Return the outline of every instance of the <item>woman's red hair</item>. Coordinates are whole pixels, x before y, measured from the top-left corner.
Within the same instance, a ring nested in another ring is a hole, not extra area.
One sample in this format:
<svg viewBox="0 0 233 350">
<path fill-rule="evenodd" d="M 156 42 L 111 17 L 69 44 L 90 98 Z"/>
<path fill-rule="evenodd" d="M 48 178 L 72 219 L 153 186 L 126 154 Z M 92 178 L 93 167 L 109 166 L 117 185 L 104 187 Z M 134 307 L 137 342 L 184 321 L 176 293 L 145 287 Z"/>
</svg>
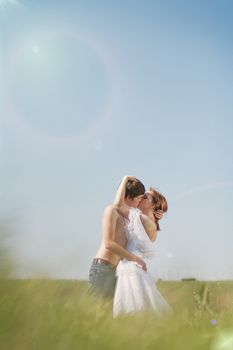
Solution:
<svg viewBox="0 0 233 350">
<path fill-rule="evenodd" d="M 151 186 L 150 191 L 152 196 L 153 202 L 154 206 L 155 205 L 154 209 L 154 213 L 155 223 L 156 221 L 158 231 L 160 230 L 160 226 L 159 225 L 158 220 L 155 216 L 155 212 L 159 210 L 163 211 L 164 213 L 168 211 L 168 204 L 166 198 L 159 192 L 153 188 Z"/>
</svg>

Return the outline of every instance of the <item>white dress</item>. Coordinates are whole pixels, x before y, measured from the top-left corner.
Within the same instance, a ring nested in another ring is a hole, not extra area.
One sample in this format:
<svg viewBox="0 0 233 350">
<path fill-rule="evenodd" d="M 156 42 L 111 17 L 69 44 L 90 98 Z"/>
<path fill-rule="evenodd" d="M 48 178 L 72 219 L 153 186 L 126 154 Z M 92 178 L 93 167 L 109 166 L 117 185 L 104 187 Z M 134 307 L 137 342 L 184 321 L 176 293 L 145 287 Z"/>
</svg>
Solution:
<svg viewBox="0 0 233 350">
<path fill-rule="evenodd" d="M 159 316 L 167 312 L 172 310 L 166 301 L 162 296 L 156 287 L 154 277 L 149 272 L 145 272 L 137 263 L 124 259 L 119 262 L 117 269 L 117 281 L 113 305 L 113 316 L 116 317 L 122 313 L 134 313 L 140 311 L 151 311 L 157 313 Z M 125 232 L 126 230 L 127 244 L 126 249 L 141 258 L 147 263 L 149 258 L 151 258 L 154 254 L 153 242 L 149 238 L 141 222 L 140 215 L 141 211 L 136 208 L 130 208 L 129 217 L 126 221 Z"/>
</svg>

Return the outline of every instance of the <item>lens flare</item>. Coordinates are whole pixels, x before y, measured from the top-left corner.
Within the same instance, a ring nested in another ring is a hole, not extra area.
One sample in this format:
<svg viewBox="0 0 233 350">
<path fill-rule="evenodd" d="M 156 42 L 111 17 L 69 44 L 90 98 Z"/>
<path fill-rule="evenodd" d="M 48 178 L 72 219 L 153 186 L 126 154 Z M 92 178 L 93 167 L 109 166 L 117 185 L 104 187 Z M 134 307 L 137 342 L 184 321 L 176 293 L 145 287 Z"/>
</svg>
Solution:
<svg viewBox="0 0 233 350">
<path fill-rule="evenodd" d="M 215 339 L 215 340 L 212 346 L 212 350 L 232 350 L 233 348 L 233 333 L 228 331 L 227 331 L 220 333 Z"/>
</svg>

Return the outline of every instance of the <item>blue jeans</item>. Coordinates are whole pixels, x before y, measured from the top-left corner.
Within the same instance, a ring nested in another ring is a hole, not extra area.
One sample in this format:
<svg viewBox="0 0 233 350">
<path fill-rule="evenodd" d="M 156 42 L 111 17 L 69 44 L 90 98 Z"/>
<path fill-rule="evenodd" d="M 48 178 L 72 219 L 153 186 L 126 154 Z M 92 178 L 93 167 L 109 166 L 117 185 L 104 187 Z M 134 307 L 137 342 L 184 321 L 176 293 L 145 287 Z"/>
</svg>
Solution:
<svg viewBox="0 0 233 350">
<path fill-rule="evenodd" d="M 116 283 L 116 268 L 112 265 L 107 265 L 102 262 L 97 264 L 93 261 L 89 272 L 89 294 L 99 296 L 105 299 L 108 298 L 113 299 L 115 291 Z"/>
</svg>

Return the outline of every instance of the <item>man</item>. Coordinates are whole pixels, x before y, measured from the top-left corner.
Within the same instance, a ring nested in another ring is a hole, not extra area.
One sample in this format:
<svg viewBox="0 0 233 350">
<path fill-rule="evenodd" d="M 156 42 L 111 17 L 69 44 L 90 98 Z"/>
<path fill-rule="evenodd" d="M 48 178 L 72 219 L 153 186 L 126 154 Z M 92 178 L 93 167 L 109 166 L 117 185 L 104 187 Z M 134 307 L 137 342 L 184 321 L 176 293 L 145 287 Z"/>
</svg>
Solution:
<svg viewBox="0 0 233 350">
<path fill-rule="evenodd" d="M 146 264 L 142 259 L 128 251 L 125 248 L 127 241 L 125 235 L 125 219 L 118 212 L 116 205 L 112 204 L 107 206 L 103 215 L 103 233 L 101 245 L 92 263 L 89 274 L 90 292 L 101 296 L 104 298 L 113 298 L 116 284 L 116 267 L 121 258 L 124 258 L 130 261 L 134 261 L 141 266 L 143 270 L 147 270 Z M 137 179 L 132 180 L 127 180 L 124 203 L 127 207 L 138 207 L 139 204 L 145 192 L 145 186 Z"/>
</svg>

